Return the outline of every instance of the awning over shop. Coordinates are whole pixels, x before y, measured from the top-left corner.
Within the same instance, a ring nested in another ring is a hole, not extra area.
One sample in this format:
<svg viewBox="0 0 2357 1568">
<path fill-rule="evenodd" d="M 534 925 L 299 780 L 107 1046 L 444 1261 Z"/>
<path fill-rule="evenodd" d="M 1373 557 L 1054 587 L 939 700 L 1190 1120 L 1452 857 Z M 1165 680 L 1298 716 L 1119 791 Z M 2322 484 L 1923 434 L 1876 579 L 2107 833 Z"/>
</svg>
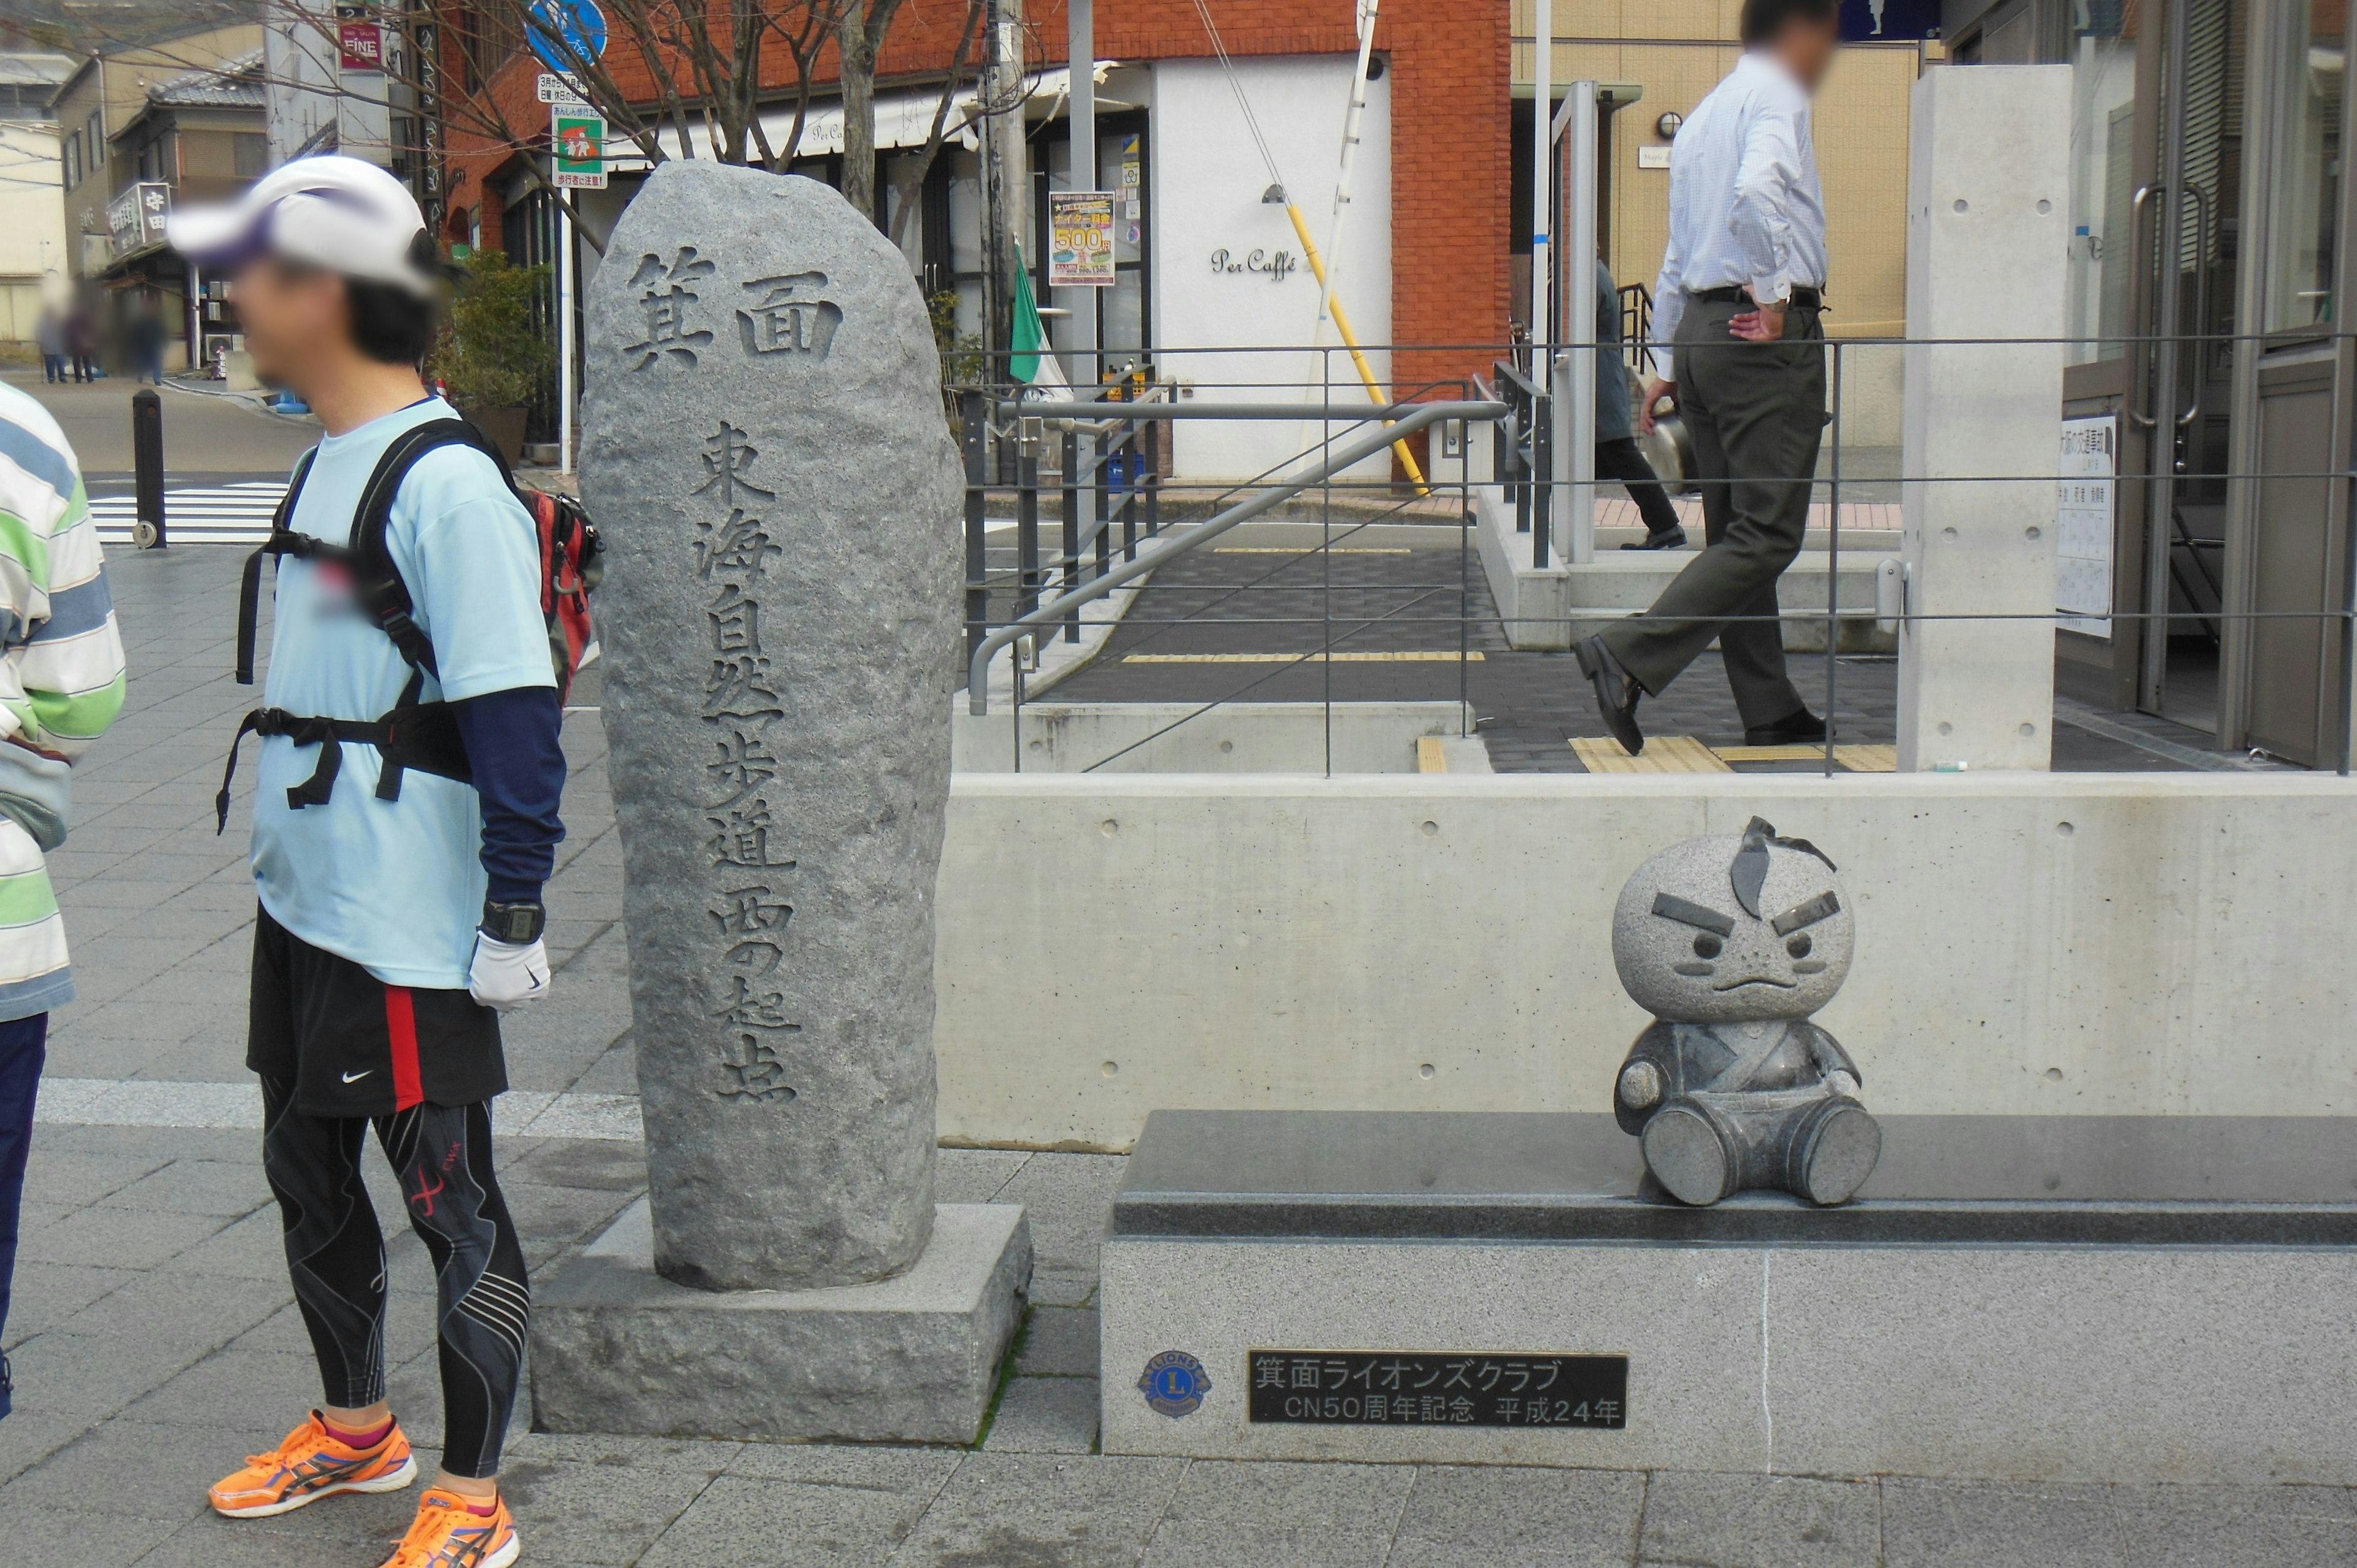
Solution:
<svg viewBox="0 0 2357 1568">
<path fill-rule="evenodd" d="M 924 145 L 941 97 L 937 88 L 878 95 L 875 102 L 876 145 L 879 151 Z M 796 152 L 797 157 L 836 155 L 843 150 L 844 117 L 840 102 L 813 102 Z M 1070 88 L 1069 69 L 1056 66 L 1027 79 L 1026 119 L 1053 119 L 1063 113 Z M 969 84 L 953 99 L 944 123 L 946 138 L 970 149 L 978 145 L 979 88 Z M 791 102 L 764 108 L 759 124 L 772 149 L 782 147 L 792 129 L 795 109 Z M 617 133 L 608 138 L 608 166 L 619 172 L 645 166 L 632 144 Z M 694 156 L 711 156 L 711 143 L 706 127 L 691 114 L 690 132 Z M 658 139 L 668 156 L 680 156 L 677 127 L 667 120 L 658 128 Z M 1100 85 L 1119 62 L 1100 59 L 1092 73 Z M 1100 108 L 1128 107 L 1112 104 L 1100 97 Z"/>
</svg>

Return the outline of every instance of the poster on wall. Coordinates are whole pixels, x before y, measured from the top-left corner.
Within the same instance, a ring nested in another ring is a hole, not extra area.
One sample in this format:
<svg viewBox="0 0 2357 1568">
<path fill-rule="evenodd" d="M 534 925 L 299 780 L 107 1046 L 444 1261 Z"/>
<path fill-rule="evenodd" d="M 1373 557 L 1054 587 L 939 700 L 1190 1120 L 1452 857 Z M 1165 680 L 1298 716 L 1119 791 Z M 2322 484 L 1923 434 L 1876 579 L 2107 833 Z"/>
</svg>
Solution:
<svg viewBox="0 0 2357 1568">
<path fill-rule="evenodd" d="M 2112 597 L 2114 523 L 2118 456 L 2118 416 L 2105 415 L 2063 420 L 2061 429 L 2058 492 L 2057 596 L 2061 628 L 2107 640 L 2112 635 L 2108 613 Z"/>
<path fill-rule="evenodd" d="M 602 116 L 559 106 L 553 112 L 554 183 L 558 188 L 603 189 L 608 186 L 602 153 L 608 129 Z"/>
<path fill-rule="evenodd" d="M 1115 282 L 1114 241 L 1114 193 L 1097 191 L 1052 191 L 1049 194 L 1050 237 L 1049 282 L 1051 287 L 1112 287 Z"/>
</svg>

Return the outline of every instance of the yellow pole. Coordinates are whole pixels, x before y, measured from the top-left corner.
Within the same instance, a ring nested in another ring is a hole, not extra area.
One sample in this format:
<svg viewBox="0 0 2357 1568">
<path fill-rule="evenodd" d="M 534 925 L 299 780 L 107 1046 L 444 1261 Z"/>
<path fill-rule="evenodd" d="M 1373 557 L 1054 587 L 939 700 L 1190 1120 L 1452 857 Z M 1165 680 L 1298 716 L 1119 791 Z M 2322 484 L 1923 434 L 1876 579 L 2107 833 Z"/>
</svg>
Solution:
<svg viewBox="0 0 2357 1568">
<path fill-rule="evenodd" d="M 1329 295 L 1329 306 L 1337 328 L 1348 348 L 1370 399 L 1379 406 L 1389 403 L 1360 347 L 1339 295 Z M 1286 207 L 1314 276 L 1322 291 L 1327 285 L 1322 259 L 1297 206 L 1288 200 Z M 1420 495 L 1430 494 L 1425 476 L 1404 440 L 1394 442 L 1393 448 Z"/>
</svg>

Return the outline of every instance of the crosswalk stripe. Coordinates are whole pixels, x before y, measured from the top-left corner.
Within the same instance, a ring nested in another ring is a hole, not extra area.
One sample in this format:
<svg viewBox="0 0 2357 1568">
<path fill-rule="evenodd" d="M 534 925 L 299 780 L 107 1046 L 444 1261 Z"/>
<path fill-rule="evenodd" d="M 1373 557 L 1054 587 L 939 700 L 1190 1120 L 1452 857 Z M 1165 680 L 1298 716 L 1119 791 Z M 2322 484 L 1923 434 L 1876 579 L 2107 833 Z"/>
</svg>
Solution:
<svg viewBox="0 0 2357 1568">
<path fill-rule="evenodd" d="M 165 500 L 167 537 L 185 542 L 259 543 L 267 536 L 273 516 L 285 489 L 284 481 L 262 480 L 167 490 Z M 126 494 L 94 497 L 89 504 L 102 543 L 131 543 L 136 517 L 135 497 Z"/>
</svg>

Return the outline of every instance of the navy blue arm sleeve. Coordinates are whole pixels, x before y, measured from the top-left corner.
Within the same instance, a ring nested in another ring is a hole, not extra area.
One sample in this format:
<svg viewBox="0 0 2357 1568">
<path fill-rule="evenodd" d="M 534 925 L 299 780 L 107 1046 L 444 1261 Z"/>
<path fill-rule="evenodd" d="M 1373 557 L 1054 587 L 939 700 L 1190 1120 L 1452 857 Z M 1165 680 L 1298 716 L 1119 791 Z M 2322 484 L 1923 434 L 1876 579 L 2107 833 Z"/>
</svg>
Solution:
<svg viewBox="0 0 2357 1568">
<path fill-rule="evenodd" d="M 480 860 L 489 876 L 489 897 L 496 902 L 536 902 L 553 868 L 555 847 L 565 835 L 559 810 L 567 768 L 560 743 L 562 710 L 554 689 L 519 688 L 488 693 L 451 704 L 481 803 L 483 824 Z"/>
</svg>

